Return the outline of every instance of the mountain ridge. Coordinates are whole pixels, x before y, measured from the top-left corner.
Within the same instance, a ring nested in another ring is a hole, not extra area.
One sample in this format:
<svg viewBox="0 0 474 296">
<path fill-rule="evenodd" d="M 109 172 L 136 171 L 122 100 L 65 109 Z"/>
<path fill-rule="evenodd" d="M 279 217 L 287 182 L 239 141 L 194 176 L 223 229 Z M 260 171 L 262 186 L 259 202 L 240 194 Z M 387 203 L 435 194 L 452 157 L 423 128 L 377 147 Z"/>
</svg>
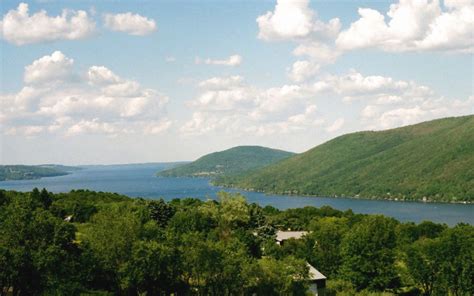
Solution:
<svg viewBox="0 0 474 296">
<path fill-rule="evenodd" d="M 246 175 L 217 181 L 216 185 L 242 188 L 270 193 L 324 196 L 340 196 L 387 199 L 436 201 L 451 202 L 465 201 L 474 202 L 474 147 L 474 115 L 440 119 L 383 131 L 364 131 L 343 135 L 317 146 L 305 152 Z"/>
</svg>

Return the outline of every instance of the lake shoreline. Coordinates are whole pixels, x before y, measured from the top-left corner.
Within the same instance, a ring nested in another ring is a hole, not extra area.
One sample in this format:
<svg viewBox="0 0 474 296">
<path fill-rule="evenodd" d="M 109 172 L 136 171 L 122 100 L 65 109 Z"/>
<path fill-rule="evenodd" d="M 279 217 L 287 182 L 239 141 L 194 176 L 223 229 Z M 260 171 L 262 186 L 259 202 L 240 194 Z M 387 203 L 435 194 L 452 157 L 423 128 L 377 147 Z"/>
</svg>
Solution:
<svg viewBox="0 0 474 296">
<path fill-rule="evenodd" d="M 171 200 L 190 197 L 202 200 L 217 199 L 217 192 L 224 191 L 243 194 L 249 203 L 257 203 L 263 207 L 271 206 L 281 210 L 292 208 L 302 208 L 308 206 L 319 207 L 328 206 L 343 211 L 351 209 L 356 213 L 367 214 L 379 214 L 395 218 L 401 221 L 419 223 L 423 221 L 432 221 L 453 226 L 459 223 L 466 223 L 474 225 L 473 204 L 422 202 L 413 201 L 409 203 L 383 199 L 364 199 L 360 198 L 283 195 L 278 195 L 248 191 L 229 187 L 213 186 L 211 179 L 207 178 L 186 177 L 178 178 L 156 177 L 156 172 L 169 168 L 170 164 L 152 164 L 137 166 L 106 166 L 86 168 L 64 176 L 43 178 L 34 180 L 0 181 L 0 188 L 7 190 L 30 191 L 36 187 L 40 189 L 45 188 L 51 192 L 57 193 L 80 189 L 84 189 L 94 191 L 113 192 L 135 198 Z"/>
<path fill-rule="evenodd" d="M 329 196 L 315 195 L 299 193 L 277 192 L 258 190 L 253 189 L 249 188 L 242 188 L 234 186 L 230 186 L 213 184 L 211 179 L 210 185 L 215 187 L 222 188 L 226 188 L 247 191 L 245 192 L 250 192 L 261 193 L 267 195 L 279 195 L 288 196 L 301 197 L 328 198 L 340 199 L 342 198 L 346 199 L 359 200 L 364 200 L 371 201 L 369 200 L 380 201 L 408 202 L 427 204 L 425 203 L 453 204 L 457 204 L 470 205 L 474 204 L 474 202 L 470 201 L 441 201 L 428 199 L 424 200 L 411 200 L 395 198 L 369 197 L 364 197 L 342 196 Z"/>
</svg>

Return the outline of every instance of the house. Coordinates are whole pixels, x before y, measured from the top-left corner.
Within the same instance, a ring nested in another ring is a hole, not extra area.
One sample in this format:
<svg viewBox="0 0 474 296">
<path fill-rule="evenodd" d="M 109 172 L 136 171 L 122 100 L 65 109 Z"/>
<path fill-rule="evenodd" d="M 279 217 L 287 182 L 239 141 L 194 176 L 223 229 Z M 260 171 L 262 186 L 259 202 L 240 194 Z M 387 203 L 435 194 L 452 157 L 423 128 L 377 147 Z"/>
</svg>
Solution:
<svg viewBox="0 0 474 296">
<path fill-rule="evenodd" d="M 277 231 L 276 236 L 276 240 L 277 244 L 282 245 L 282 244 L 285 240 L 292 239 L 300 239 L 309 232 L 303 231 Z"/>
<path fill-rule="evenodd" d="M 309 270 L 309 291 L 312 295 L 323 296 L 325 295 L 326 279 L 328 279 L 324 275 L 311 265 L 307 263 Z M 276 243 L 279 245 L 283 245 L 285 240 L 292 239 L 300 239 L 309 233 L 305 231 L 277 231 L 276 236 Z"/>
<path fill-rule="evenodd" d="M 324 275 L 311 265 L 308 262 L 307 264 L 309 268 L 309 282 L 310 280 L 309 290 L 313 295 L 322 296 L 325 294 L 326 280 L 327 279 Z"/>
</svg>

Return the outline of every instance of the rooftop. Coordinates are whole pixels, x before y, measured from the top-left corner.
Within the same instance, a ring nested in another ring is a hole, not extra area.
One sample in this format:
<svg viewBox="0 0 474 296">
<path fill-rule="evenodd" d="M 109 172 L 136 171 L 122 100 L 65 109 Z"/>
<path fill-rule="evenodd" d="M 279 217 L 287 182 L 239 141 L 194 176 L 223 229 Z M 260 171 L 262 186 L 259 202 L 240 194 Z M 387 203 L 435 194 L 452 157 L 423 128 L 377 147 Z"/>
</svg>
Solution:
<svg viewBox="0 0 474 296">
<path fill-rule="evenodd" d="M 307 264 L 309 268 L 309 279 L 312 280 L 322 280 L 327 278 L 320 272 L 311 265 L 308 262 Z"/>
<path fill-rule="evenodd" d="M 276 236 L 277 234 L 276 240 L 279 242 L 289 239 L 293 238 L 295 239 L 299 239 L 301 238 L 309 232 L 305 231 L 277 231 Z"/>
</svg>

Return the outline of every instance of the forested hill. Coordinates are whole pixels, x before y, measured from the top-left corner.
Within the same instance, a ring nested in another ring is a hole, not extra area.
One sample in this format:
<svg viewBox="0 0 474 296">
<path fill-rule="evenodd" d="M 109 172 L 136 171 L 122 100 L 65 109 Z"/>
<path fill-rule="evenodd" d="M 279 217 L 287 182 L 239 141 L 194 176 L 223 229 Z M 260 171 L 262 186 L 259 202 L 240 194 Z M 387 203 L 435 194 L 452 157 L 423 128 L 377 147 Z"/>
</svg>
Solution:
<svg viewBox="0 0 474 296">
<path fill-rule="evenodd" d="M 9 180 L 13 180 L 36 179 L 46 177 L 59 176 L 68 174 L 69 171 L 75 170 L 80 168 L 71 167 L 56 165 L 42 165 L 38 166 L 18 165 L 0 165 L 0 181 Z"/>
<path fill-rule="evenodd" d="M 268 165 L 289 157 L 294 153 L 258 146 L 239 146 L 227 150 L 206 155 L 191 163 L 167 170 L 158 173 L 158 176 L 175 177 L 191 176 L 198 177 L 220 177 L 234 175 L 239 175 Z"/>
<path fill-rule="evenodd" d="M 344 135 L 327 142 L 308 151 L 240 178 L 224 181 L 224 185 L 274 193 L 314 195 L 319 196 L 338 196 L 411 200 L 420 200 L 452 202 L 457 201 L 474 201 L 474 115 L 441 119 L 389 130 L 360 132 Z"/>
</svg>

